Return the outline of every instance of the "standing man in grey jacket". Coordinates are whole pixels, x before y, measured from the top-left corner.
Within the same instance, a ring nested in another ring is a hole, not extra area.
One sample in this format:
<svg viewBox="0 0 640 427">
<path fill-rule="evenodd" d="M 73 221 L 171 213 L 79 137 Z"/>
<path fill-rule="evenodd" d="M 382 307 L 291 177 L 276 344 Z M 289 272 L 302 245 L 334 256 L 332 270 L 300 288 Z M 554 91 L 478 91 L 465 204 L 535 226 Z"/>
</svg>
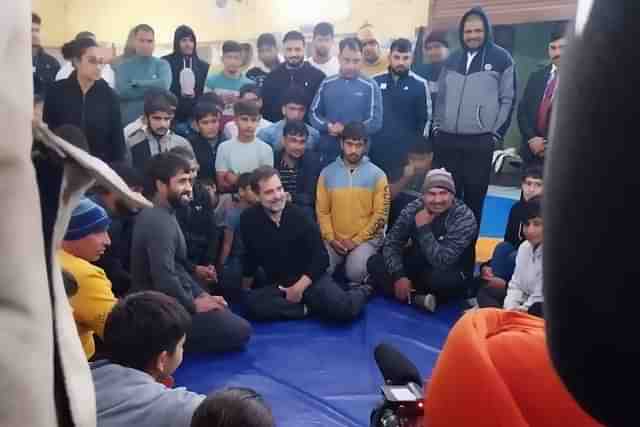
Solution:
<svg viewBox="0 0 640 427">
<path fill-rule="evenodd" d="M 247 321 L 234 314 L 228 309 L 226 301 L 221 296 L 213 296 L 204 291 L 187 270 L 187 248 L 184 236 L 175 215 L 176 209 L 189 203 L 192 197 L 192 173 L 190 165 L 187 161 L 172 152 L 158 154 L 150 160 L 147 169 L 147 196 L 153 200 L 155 207 L 143 210 L 137 217 L 134 227 L 131 254 L 132 291 L 155 290 L 176 298 L 192 316 L 192 325 L 189 339 L 186 344 L 187 351 L 202 352 L 223 352 L 242 349 L 248 341 L 251 333 L 251 328 Z"/>
<path fill-rule="evenodd" d="M 495 143 L 502 140 L 510 124 L 516 95 L 514 62 L 509 52 L 493 43 L 491 25 L 482 8 L 473 8 L 463 16 L 460 26 L 460 37 L 463 48 L 450 56 L 445 64 L 439 80 L 439 94 L 436 103 L 433 130 L 436 163 L 450 171 L 453 175 L 459 196 L 473 212 L 480 225 L 482 210 L 490 179 L 492 156 Z"/>
</svg>

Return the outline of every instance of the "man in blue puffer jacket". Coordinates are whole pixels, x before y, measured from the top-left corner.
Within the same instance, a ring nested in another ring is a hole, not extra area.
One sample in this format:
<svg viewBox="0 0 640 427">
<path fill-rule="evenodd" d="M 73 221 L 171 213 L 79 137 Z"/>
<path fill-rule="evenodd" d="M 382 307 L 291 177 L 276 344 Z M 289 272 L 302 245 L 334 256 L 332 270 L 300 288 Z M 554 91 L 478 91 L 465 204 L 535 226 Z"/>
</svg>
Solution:
<svg viewBox="0 0 640 427">
<path fill-rule="evenodd" d="M 435 159 L 438 164 L 444 167 L 453 174 L 458 191 L 466 205 L 472 210 L 478 222 L 481 222 L 483 205 L 490 179 L 492 156 L 495 143 L 502 140 L 510 124 L 516 95 L 516 83 L 514 61 L 508 52 L 494 43 L 489 19 L 481 8 L 473 8 L 463 16 L 460 26 L 460 37 L 463 48 L 450 56 L 445 64 L 439 80 L 439 91 L 436 103 L 433 127 Z"/>
<path fill-rule="evenodd" d="M 325 165 L 334 161 L 340 153 L 339 137 L 344 129 L 344 125 L 351 122 L 359 122 L 364 124 L 368 137 L 381 130 L 383 112 L 381 91 L 377 83 L 373 80 L 361 74 L 361 70 L 363 63 L 362 44 L 357 38 L 347 38 L 340 41 L 339 48 L 340 73 L 335 76 L 328 77 L 322 83 L 311 106 L 310 122 L 320 133 L 320 138 L 318 150 Z"/>
</svg>

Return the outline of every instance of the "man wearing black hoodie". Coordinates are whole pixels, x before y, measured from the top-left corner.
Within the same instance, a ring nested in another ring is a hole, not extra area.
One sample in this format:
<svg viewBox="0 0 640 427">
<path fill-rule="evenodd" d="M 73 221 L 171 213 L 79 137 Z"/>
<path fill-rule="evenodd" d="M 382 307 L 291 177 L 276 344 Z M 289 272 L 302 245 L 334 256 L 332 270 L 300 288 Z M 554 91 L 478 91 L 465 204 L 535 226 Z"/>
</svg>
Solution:
<svg viewBox="0 0 640 427">
<path fill-rule="evenodd" d="M 510 124 L 516 95 L 514 61 L 508 52 L 494 43 L 489 19 L 481 8 L 473 8 L 463 16 L 460 26 L 460 37 L 462 49 L 452 54 L 445 63 L 438 82 L 439 90 L 435 111 L 433 130 L 435 137 L 434 146 L 436 161 L 453 174 L 456 186 L 464 202 L 473 212 L 478 222 L 481 222 L 483 204 L 488 188 L 494 144 L 503 138 Z"/>
<path fill-rule="evenodd" d="M 305 50 L 305 39 L 303 34 L 297 31 L 291 31 L 286 34 L 283 40 L 284 48 L 285 62 L 270 73 L 265 79 L 262 90 L 263 104 L 262 114 L 264 118 L 274 123 L 283 119 L 282 106 L 282 95 L 292 86 L 297 86 L 305 92 L 306 102 L 306 110 L 307 112 L 321 83 L 325 79 L 325 74 L 304 60 Z"/>
<path fill-rule="evenodd" d="M 175 94 L 178 99 L 178 105 L 175 115 L 175 124 L 181 124 L 187 122 L 191 119 L 193 108 L 198 98 L 203 94 L 205 82 L 209 68 L 209 64 L 198 57 L 197 48 L 197 40 L 194 31 L 186 25 L 182 25 L 176 29 L 174 39 L 174 50 L 172 54 L 163 57 L 171 66 L 173 78 L 170 90 Z"/>
</svg>

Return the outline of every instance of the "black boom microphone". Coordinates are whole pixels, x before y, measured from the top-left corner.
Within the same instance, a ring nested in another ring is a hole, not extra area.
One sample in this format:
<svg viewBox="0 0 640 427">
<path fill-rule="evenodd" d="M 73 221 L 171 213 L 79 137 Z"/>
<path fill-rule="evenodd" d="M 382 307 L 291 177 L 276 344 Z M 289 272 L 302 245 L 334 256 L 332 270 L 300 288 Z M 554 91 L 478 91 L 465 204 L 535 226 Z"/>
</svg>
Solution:
<svg viewBox="0 0 640 427">
<path fill-rule="evenodd" d="M 420 386 L 424 385 L 423 384 L 422 378 L 416 366 L 407 358 L 401 353 L 389 344 L 382 343 L 377 346 L 374 351 L 374 356 L 377 365 L 387 385 L 405 385 L 409 383 L 414 383 Z"/>
</svg>

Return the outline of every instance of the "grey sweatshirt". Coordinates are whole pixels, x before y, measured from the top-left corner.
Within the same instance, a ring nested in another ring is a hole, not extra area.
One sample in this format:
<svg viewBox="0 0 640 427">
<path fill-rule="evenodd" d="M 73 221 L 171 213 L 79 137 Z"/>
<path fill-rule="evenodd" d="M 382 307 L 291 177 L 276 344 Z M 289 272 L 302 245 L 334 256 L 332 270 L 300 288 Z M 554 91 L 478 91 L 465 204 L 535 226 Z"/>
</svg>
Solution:
<svg viewBox="0 0 640 427">
<path fill-rule="evenodd" d="M 155 379 L 145 372 L 115 364 L 107 360 L 102 360 L 90 364 L 93 381 L 95 385 L 97 410 L 97 427 L 120 427 L 124 426 L 149 427 L 189 427 L 194 412 L 205 396 L 190 392 L 183 388 L 170 389 L 154 380 Z"/>
<path fill-rule="evenodd" d="M 176 298 L 189 312 L 195 313 L 194 298 L 204 292 L 185 268 L 187 264 L 187 248 L 184 236 L 173 211 L 163 207 L 146 208 L 137 215 L 134 227 L 131 252 L 132 291 L 155 290 Z"/>
</svg>

